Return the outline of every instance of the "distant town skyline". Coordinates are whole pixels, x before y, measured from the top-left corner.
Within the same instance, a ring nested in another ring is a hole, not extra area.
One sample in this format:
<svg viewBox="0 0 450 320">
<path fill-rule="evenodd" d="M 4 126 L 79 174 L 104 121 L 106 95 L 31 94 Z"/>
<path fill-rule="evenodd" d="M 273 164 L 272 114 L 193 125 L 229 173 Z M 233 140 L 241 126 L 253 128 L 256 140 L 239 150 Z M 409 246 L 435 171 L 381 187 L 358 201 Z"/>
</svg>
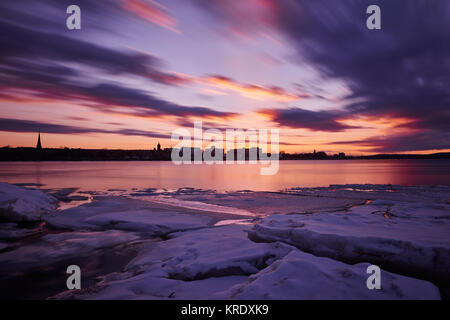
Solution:
<svg viewBox="0 0 450 320">
<path fill-rule="evenodd" d="M 72 1 L 24 0 L 19 2 L 1 2 L 0 8 L 0 146 L 36 147 L 38 131 L 44 148 L 131 149 L 148 149 L 153 146 L 172 147 L 171 132 L 179 127 L 191 129 L 195 120 L 202 120 L 206 128 L 280 128 L 280 151 L 291 153 L 308 153 L 315 149 L 332 154 L 363 155 L 386 153 L 405 153 L 426 154 L 450 151 L 450 99 L 450 31 L 450 2 L 438 0 L 434 2 L 369 0 L 354 1 L 226 0 L 139 0 L 75 1 L 82 11 L 82 30 L 66 29 L 67 7 Z M 367 30 L 365 9 L 372 4 L 382 7 L 382 30 Z"/>
</svg>

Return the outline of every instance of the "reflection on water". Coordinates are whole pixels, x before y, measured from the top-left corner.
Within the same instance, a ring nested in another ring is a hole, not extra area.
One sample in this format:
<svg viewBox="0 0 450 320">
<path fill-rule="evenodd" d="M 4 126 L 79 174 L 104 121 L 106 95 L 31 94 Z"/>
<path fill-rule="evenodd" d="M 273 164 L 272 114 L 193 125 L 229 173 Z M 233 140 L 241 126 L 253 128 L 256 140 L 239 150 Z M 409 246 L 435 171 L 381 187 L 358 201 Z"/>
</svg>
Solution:
<svg viewBox="0 0 450 320">
<path fill-rule="evenodd" d="M 281 161 L 279 172 L 272 176 L 260 176 L 260 164 L 256 165 L 247 164 L 243 165 L 183 165 L 177 166 L 169 162 L 14 162 L 3 162 L 0 167 L 0 182 L 39 184 L 46 188 L 64 188 L 77 187 L 82 190 L 93 191 L 116 189 L 126 189 L 124 190 L 151 188 L 172 190 L 184 187 L 189 187 L 222 191 L 237 190 L 276 191 L 294 187 L 307 187 L 328 186 L 332 184 L 381 184 L 426 185 L 450 184 L 450 160 L 346 160 L 342 161 Z"/>
</svg>

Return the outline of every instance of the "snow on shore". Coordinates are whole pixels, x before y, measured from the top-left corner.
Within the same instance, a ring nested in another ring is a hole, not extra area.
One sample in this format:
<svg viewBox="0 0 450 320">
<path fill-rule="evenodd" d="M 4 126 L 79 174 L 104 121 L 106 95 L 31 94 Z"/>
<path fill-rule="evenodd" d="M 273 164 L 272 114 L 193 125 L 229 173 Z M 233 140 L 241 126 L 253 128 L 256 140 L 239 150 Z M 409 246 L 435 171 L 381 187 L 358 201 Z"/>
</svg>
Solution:
<svg viewBox="0 0 450 320">
<path fill-rule="evenodd" d="M 95 269 L 97 280 L 78 291 L 55 291 L 53 299 L 374 299 L 440 299 L 440 291 L 449 289 L 450 246 L 449 229 L 450 218 L 449 201 L 450 187 L 411 187 L 364 185 L 332 186 L 328 188 L 299 188 L 280 193 L 248 192 L 218 193 L 192 190 L 164 194 L 163 202 L 160 194 L 151 195 L 146 192 L 111 196 L 94 196 L 93 202 L 65 210 L 48 213 L 56 208 L 54 198 L 38 191 L 0 184 L 0 195 L 8 204 L 17 203 L 15 218 L 22 215 L 30 219 L 44 219 L 45 225 L 42 230 L 23 228 L 14 223 L 0 223 L 0 274 L 14 284 L 14 279 L 52 265 L 81 264 L 88 262 L 91 255 L 97 257 L 97 261 L 107 261 L 110 253 L 128 252 L 123 254 L 128 260 L 119 267 L 99 265 Z M 382 269 L 382 290 L 369 290 L 366 286 L 368 264 L 378 264 Z M 219 222 L 235 220 L 245 219 L 246 225 L 235 223 L 223 225 Z"/>
</svg>

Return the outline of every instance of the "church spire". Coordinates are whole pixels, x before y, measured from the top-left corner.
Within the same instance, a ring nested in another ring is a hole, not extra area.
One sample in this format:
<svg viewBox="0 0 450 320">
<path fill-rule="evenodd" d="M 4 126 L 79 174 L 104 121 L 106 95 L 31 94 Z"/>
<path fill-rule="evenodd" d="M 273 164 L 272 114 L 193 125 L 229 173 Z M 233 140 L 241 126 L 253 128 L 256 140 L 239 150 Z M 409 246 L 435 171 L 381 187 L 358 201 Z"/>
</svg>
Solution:
<svg viewBox="0 0 450 320">
<path fill-rule="evenodd" d="M 36 149 L 41 150 L 42 148 L 41 140 L 40 135 L 40 130 L 38 136 L 38 140 L 37 144 Z"/>
</svg>

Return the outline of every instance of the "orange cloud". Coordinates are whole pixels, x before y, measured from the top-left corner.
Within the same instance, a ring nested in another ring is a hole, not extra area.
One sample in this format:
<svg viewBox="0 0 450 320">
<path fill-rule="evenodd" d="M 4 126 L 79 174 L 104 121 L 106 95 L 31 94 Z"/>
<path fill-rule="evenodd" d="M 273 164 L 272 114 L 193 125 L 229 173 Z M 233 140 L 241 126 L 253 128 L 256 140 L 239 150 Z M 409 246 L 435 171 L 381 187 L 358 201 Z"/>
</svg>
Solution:
<svg viewBox="0 0 450 320">
<path fill-rule="evenodd" d="M 180 32 L 176 29 L 177 21 L 168 14 L 168 9 L 164 6 L 152 0 L 122 0 L 122 7 L 128 11 L 138 16 L 143 19 L 167 29 L 174 32 L 178 33 Z"/>
<path fill-rule="evenodd" d="M 258 100 L 263 100 L 268 98 L 283 102 L 295 101 L 300 99 L 300 96 L 288 92 L 282 88 L 274 86 L 269 87 L 265 87 L 253 84 L 242 84 L 238 83 L 231 79 L 223 76 L 211 76 L 203 78 L 204 82 L 210 85 L 221 89 L 225 89 L 240 93 L 241 94 L 246 97 Z"/>
</svg>

